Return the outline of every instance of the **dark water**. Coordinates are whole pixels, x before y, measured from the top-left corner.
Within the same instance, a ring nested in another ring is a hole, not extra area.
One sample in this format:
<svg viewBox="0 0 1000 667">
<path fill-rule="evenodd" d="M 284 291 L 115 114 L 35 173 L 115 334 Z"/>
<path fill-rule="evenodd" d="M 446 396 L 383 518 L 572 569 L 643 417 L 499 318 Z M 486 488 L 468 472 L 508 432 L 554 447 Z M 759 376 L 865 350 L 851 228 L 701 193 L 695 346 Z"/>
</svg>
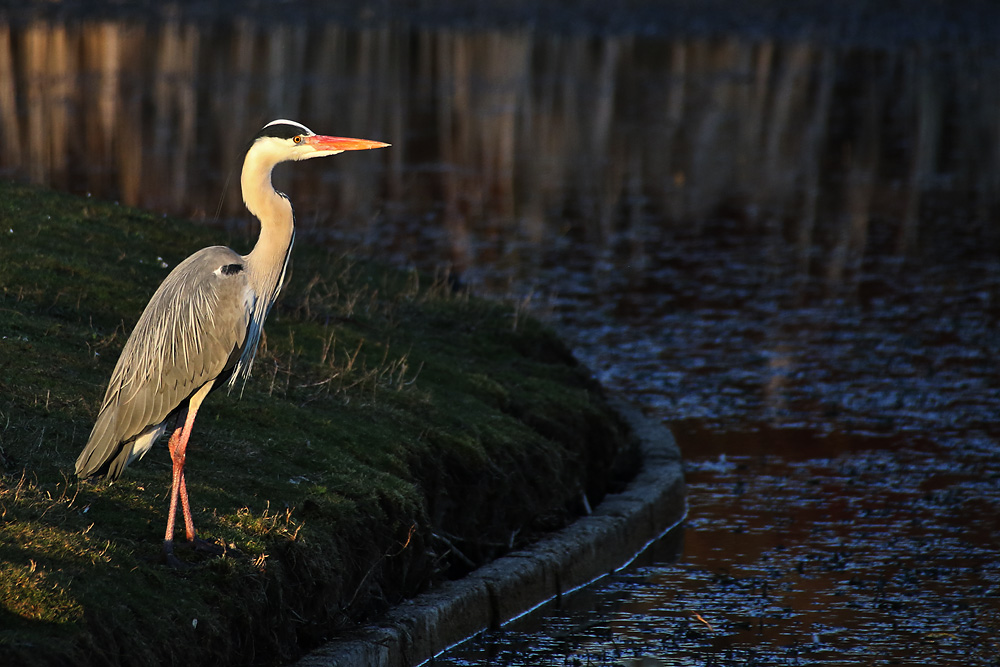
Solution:
<svg viewBox="0 0 1000 667">
<path fill-rule="evenodd" d="M 188 14 L 172 8 L 157 18 L 38 18 L 0 23 L 0 169 L 4 174 L 223 225 L 249 246 L 252 232 L 232 179 L 243 142 L 271 117 L 295 117 L 319 132 L 388 140 L 393 149 L 281 168 L 277 178 L 296 206 L 301 237 L 428 269 L 448 265 L 477 291 L 509 297 L 553 320 L 604 384 L 629 396 L 674 430 L 686 457 L 690 511 L 688 523 L 630 568 L 538 615 L 481 637 L 435 661 L 445 665 L 998 664 L 1000 627 L 1000 331 L 1000 39 L 965 38 L 970 25 L 888 18 L 853 29 L 846 9 L 837 30 L 769 31 L 767 25 L 692 30 L 546 30 L 523 23 L 349 23 Z"/>
<path fill-rule="evenodd" d="M 919 260 L 878 253 L 864 259 L 855 286 L 831 285 L 823 273 L 800 273 L 794 255 L 731 223 L 720 223 L 708 239 L 678 234 L 648 244 L 652 260 L 638 289 L 629 289 L 630 276 L 612 272 L 553 302 L 561 322 L 578 337 L 577 354 L 597 370 L 603 382 L 641 400 L 649 414 L 670 423 L 685 454 L 689 499 L 689 521 L 659 552 L 536 616 L 479 637 L 435 661 L 434 665 L 685 665 L 858 664 L 995 665 L 1000 661 L 1000 472 L 997 301 L 1000 269 L 990 250 L 963 248 L 959 237 Z"/>
<path fill-rule="evenodd" d="M 820 456 L 788 458 L 772 455 L 732 455 L 688 464 L 692 516 L 683 531 L 667 538 L 676 551 L 667 547 L 534 618 L 518 621 L 499 632 L 485 633 L 436 661 L 434 665 L 724 665 L 871 664 L 988 665 L 997 661 L 998 566 L 995 548 L 998 468 L 993 447 L 947 462 L 948 450 L 928 444 L 921 450 L 914 444 L 888 450 L 886 444 L 854 437 L 850 443 L 861 450 L 849 453 L 812 441 Z M 744 443 L 751 450 L 768 448 L 769 432 L 740 438 L 724 437 L 727 452 Z M 982 504 L 983 493 L 994 501 Z"/>
</svg>

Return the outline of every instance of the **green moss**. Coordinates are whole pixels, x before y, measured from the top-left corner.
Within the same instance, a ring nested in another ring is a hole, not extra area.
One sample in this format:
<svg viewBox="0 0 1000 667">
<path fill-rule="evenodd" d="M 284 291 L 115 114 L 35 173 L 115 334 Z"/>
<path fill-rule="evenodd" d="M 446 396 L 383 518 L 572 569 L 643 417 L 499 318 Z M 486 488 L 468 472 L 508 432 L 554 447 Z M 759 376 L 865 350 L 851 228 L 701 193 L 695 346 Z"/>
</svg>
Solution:
<svg viewBox="0 0 1000 667">
<path fill-rule="evenodd" d="M 586 493 L 593 504 L 616 482 L 606 473 L 631 441 L 591 381 L 549 329 L 503 305 L 455 292 L 449 285 L 306 246 L 296 248 L 286 294 L 272 312 L 251 380 L 230 395 L 218 391 L 202 409 L 192 437 L 186 470 L 195 519 L 202 534 L 228 546 L 224 558 L 206 559 L 178 545 L 179 556 L 195 567 L 178 573 L 157 562 L 168 500 L 170 469 L 165 447 L 158 447 L 114 484 L 77 482 L 72 466 L 89 433 L 104 387 L 132 325 L 168 269 L 198 248 L 220 242 L 219 233 L 198 225 L 10 183 L 0 183 L 0 580 L 0 664 L 267 663 L 293 656 L 316 642 L 448 577 L 455 576 L 573 517 Z"/>
</svg>

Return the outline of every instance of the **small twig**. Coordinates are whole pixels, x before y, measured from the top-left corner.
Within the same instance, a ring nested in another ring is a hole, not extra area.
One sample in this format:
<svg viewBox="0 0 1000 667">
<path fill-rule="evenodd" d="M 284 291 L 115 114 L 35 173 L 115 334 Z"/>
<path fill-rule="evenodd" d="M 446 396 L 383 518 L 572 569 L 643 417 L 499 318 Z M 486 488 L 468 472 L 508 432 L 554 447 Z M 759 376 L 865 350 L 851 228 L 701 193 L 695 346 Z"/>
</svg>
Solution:
<svg viewBox="0 0 1000 667">
<path fill-rule="evenodd" d="M 345 611 L 352 606 L 361 589 L 376 567 L 380 564 L 387 558 L 395 557 L 401 554 L 409 546 L 416 529 L 416 525 L 412 524 L 409 530 L 406 542 L 402 546 L 399 551 L 394 554 L 390 554 L 387 552 L 379 557 L 369 568 L 359 583 L 351 597 L 346 604 L 341 605 L 341 610 Z"/>
<path fill-rule="evenodd" d="M 476 563 L 462 553 L 462 551 L 450 540 L 446 537 L 437 533 L 432 532 L 431 536 L 441 541 L 461 560 L 470 567 L 474 568 L 476 567 Z"/>
</svg>

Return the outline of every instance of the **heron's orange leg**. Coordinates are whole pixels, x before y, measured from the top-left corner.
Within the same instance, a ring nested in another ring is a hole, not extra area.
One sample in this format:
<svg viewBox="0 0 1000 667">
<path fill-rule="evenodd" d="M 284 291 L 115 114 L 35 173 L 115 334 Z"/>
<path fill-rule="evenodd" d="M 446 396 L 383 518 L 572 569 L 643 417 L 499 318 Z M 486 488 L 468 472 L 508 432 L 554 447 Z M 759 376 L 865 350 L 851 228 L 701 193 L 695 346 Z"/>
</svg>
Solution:
<svg viewBox="0 0 1000 667">
<path fill-rule="evenodd" d="M 178 423 L 182 420 L 184 424 L 175 429 L 169 441 L 168 446 L 172 461 L 172 480 L 171 497 L 163 549 L 164 556 L 168 563 L 175 566 L 180 563 L 173 555 L 173 539 L 178 499 L 180 499 L 182 512 L 184 517 L 186 537 L 192 544 L 197 540 L 186 487 L 186 482 L 183 470 L 186 456 L 186 449 L 197 413 L 201 403 L 211 388 L 210 382 L 192 396 L 185 411 L 181 413 Z"/>
<path fill-rule="evenodd" d="M 194 542 L 196 538 L 196 531 L 193 523 L 193 519 L 186 487 L 185 475 L 182 469 L 180 480 L 180 486 L 179 493 L 181 504 L 182 514 L 185 521 L 185 529 L 186 539 L 190 542 Z"/>
<path fill-rule="evenodd" d="M 186 457 L 186 447 L 195 415 L 192 411 L 188 410 L 186 416 L 184 425 L 176 428 L 169 441 L 168 446 L 173 464 L 173 469 L 171 497 L 165 540 L 173 540 L 174 529 L 178 500 L 180 501 L 185 523 L 186 536 L 189 541 L 194 539 L 195 534 L 183 469 Z"/>
<path fill-rule="evenodd" d="M 190 512 L 183 471 L 186 454 L 186 447 L 197 411 L 189 408 L 183 416 L 183 425 L 175 429 L 169 441 L 168 446 L 172 461 L 172 482 L 170 503 L 163 550 L 168 562 L 173 565 L 173 540 L 178 501 L 180 496 L 189 540 L 192 539 L 193 523 Z"/>
</svg>

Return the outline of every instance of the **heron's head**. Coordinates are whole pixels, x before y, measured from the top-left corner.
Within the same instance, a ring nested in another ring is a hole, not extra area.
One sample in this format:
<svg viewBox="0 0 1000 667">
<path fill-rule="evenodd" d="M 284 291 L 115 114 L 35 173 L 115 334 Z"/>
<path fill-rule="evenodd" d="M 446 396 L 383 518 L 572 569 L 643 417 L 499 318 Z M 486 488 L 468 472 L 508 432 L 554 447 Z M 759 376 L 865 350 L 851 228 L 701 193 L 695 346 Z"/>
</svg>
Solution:
<svg viewBox="0 0 1000 667">
<path fill-rule="evenodd" d="M 351 150 L 363 150 L 390 146 L 382 142 L 358 139 L 318 135 L 300 123 L 291 120 L 279 119 L 267 124 L 257 133 L 251 142 L 248 153 L 260 154 L 264 162 L 275 164 L 286 161 L 295 161 L 327 156 Z"/>
<path fill-rule="evenodd" d="M 281 162 L 302 160 L 332 155 L 351 150 L 361 150 L 385 147 L 386 143 L 366 140 L 318 135 L 299 123 L 281 119 L 266 124 L 251 141 L 245 156 L 241 177 L 241 188 L 244 201 L 251 212 L 264 222 L 265 218 L 284 215 L 291 221 L 291 209 L 286 198 L 277 195 L 271 183 L 272 168 Z M 275 205 L 288 210 L 280 211 L 267 209 Z"/>
</svg>

